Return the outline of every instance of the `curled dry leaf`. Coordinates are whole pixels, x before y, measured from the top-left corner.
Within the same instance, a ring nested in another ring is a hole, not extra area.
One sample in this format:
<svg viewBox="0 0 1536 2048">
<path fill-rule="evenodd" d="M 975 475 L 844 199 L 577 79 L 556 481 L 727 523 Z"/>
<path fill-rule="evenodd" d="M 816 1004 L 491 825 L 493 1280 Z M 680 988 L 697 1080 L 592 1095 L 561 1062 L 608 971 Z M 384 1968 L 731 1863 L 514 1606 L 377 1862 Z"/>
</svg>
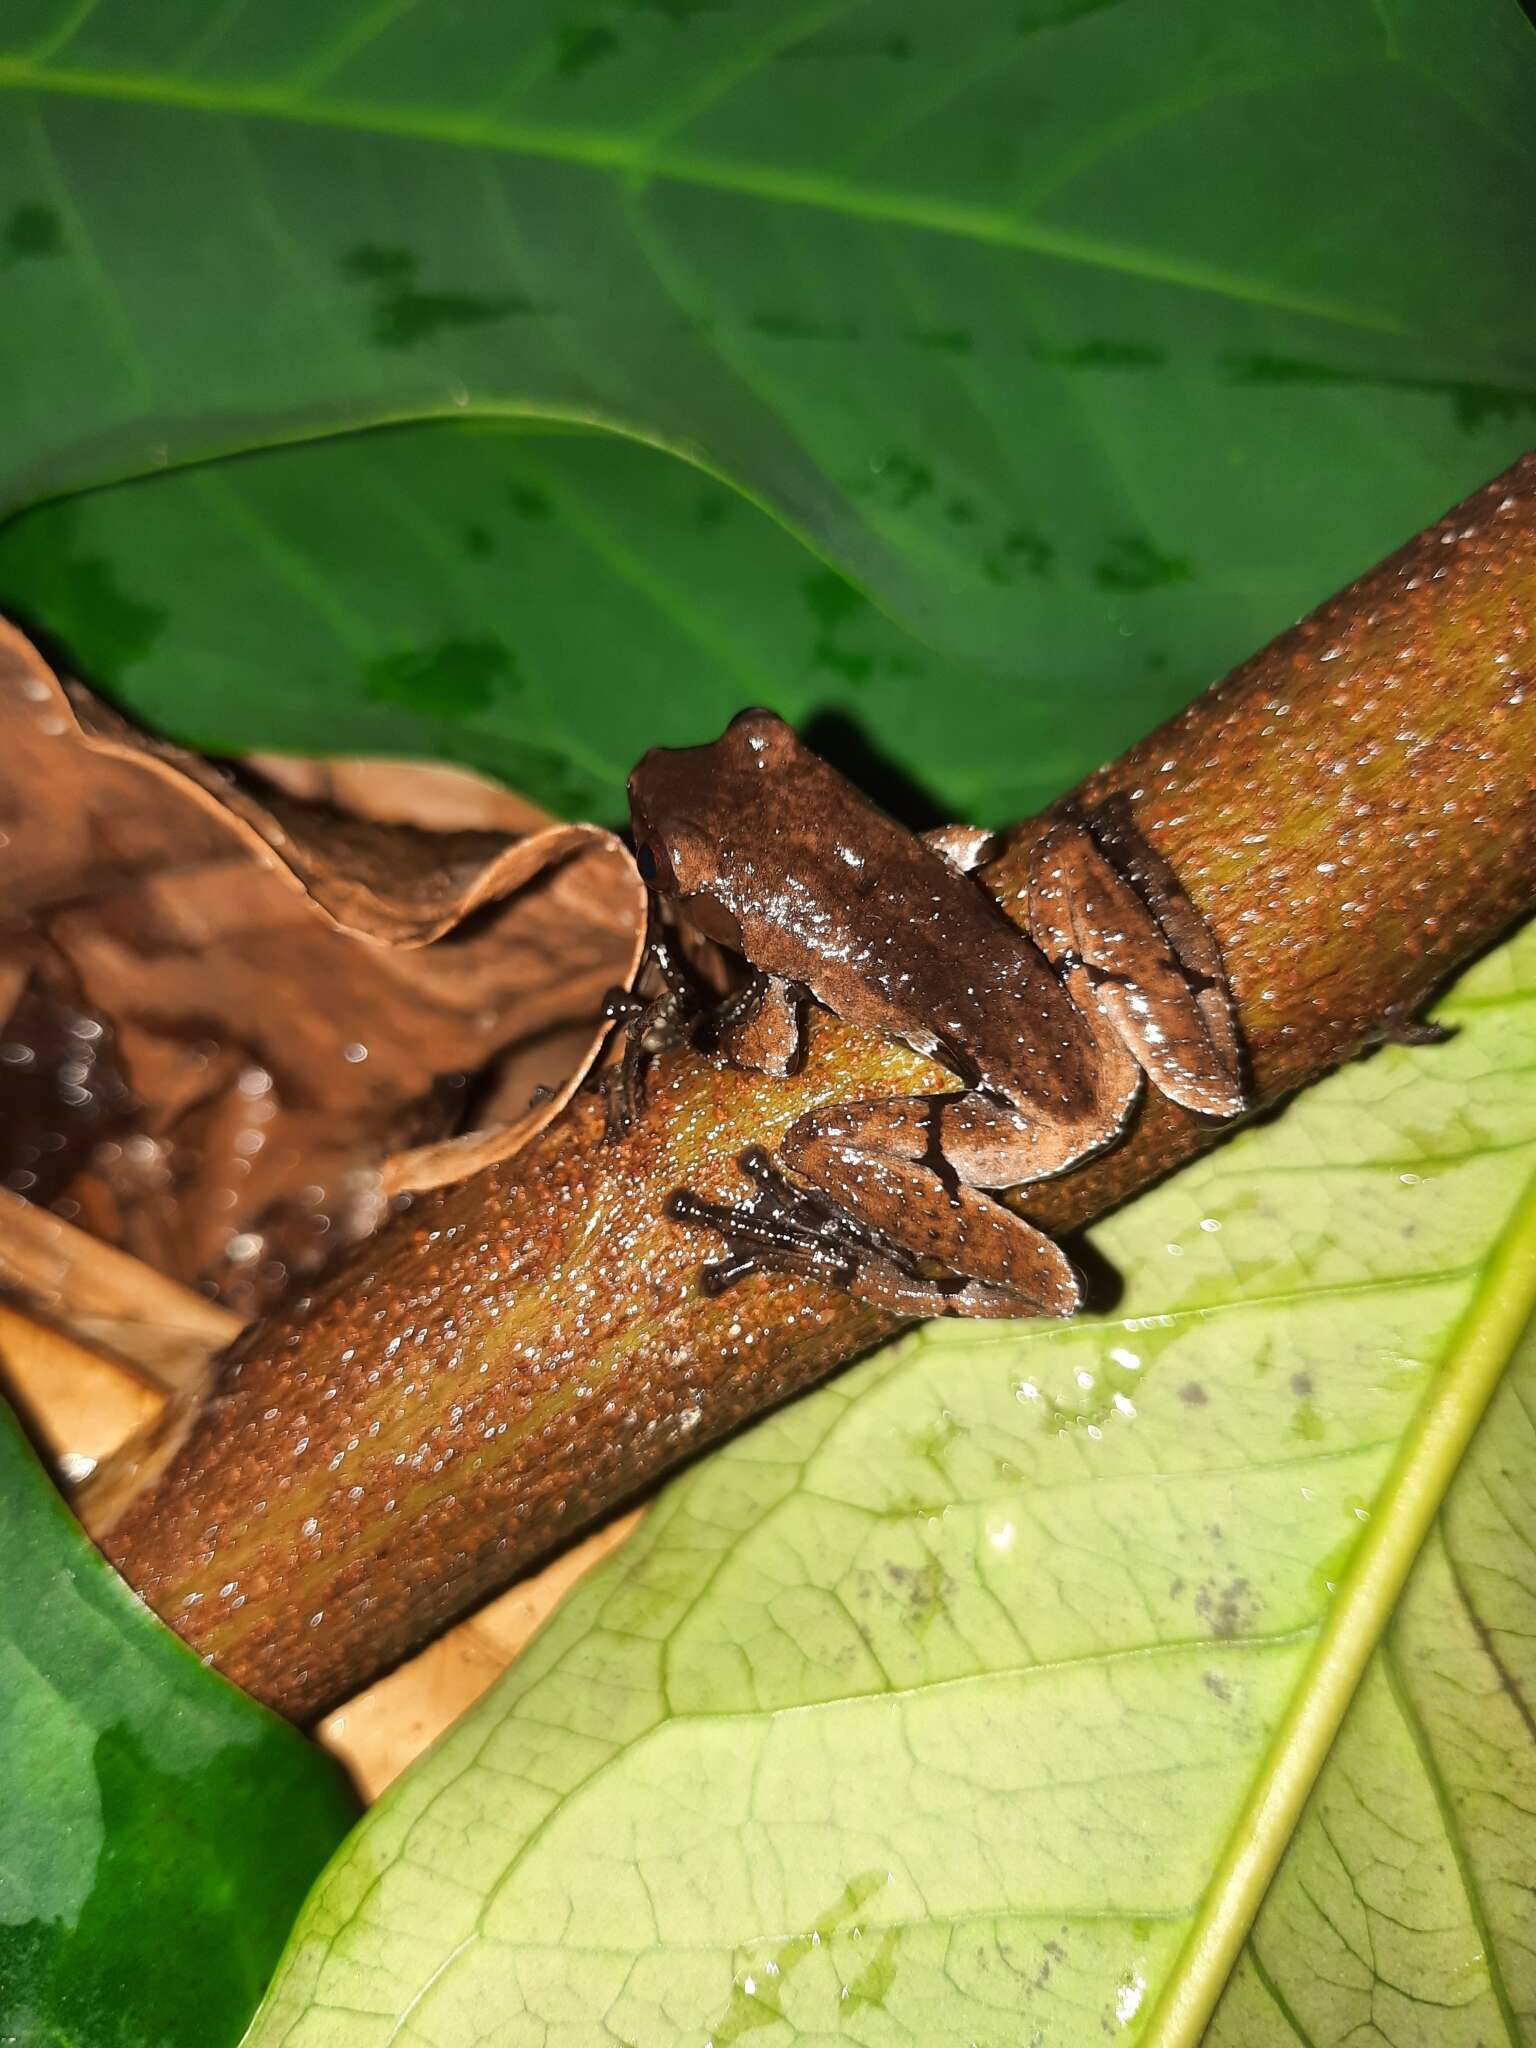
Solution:
<svg viewBox="0 0 1536 2048">
<path fill-rule="evenodd" d="M 221 766 L 144 736 L 75 684 L 60 682 L 18 632 L 0 629 L 0 1183 L 248 1316 L 374 1224 L 394 1192 L 446 1182 L 512 1150 L 560 1108 L 594 1056 L 602 990 L 631 976 L 643 943 L 644 893 L 620 841 L 596 826 L 532 824 L 529 806 L 460 771 L 381 764 Z"/>
<path fill-rule="evenodd" d="M 102 1534 L 137 1486 L 151 1478 L 177 1447 L 211 1382 L 213 1355 L 237 1335 L 241 1321 L 225 1308 L 11 1192 L 0 1190 L 0 1395 L 19 1411 L 63 1482 L 74 1487 L 76 1509 L 93 1533 Z"/>
<path fill-rule="evenodd" d="M 91 1343 L 50 1320 L 0 1299 L 0 1389 L 30 1425 L 34 1436 L 53 1457 L 61 1473 L 68 1479 L 83 1479 L 123 1444 L 154 1429 L 166 1412 L 168 1393 L 156 1380 L 104 1346 Z"/>
</svg>

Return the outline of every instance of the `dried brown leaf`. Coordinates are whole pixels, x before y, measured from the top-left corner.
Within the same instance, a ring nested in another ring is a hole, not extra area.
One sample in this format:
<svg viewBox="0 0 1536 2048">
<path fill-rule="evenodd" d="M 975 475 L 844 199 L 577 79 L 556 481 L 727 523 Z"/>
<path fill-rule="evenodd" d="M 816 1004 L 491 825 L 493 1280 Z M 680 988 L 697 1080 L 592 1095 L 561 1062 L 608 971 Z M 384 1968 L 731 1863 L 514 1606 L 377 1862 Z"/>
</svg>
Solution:
<svg viewBox="0 0 1536 2048">
<path fill-rule="evenodd" d="M 103 1345 L 93 1344 L 31 1312 L 0 1300 L 0 1386 L 68 1478 L 81 1479 L 130 1438 L 150 1430 L 162 1417 L 170 1396 L 164 1386 Z"/>
<path fill-rule="evenodd" d="M 543 823 L 524 802 L 459 771 L 359 763 L 222 766 L 144 736 L 78 686 L 60 682 L 21 635 L 0 625 L 0 1016 L 0 1181 L 248 1315 L 374 1225 L 393 1192 L 447 1181 L 509 1151 L 556 1114 L 596 1052 L 601 992 L 631 977 L 643 941 L 644 893 L 621 843 L 599 827 Z"/>
<path fill-rule="evenodd" d="M 219 1305 L 14 1194 L 0 1190 L 0 1394 L 18 1410 L 65 1485 L 77 1488 L 74 1505 L 94 1533 L 104 1533 L 138 1487 L 152 1478 L 177 1447 L 208 1392 L 214 1354 L 238 1334 L 240 1320 Z"/>
</svg>

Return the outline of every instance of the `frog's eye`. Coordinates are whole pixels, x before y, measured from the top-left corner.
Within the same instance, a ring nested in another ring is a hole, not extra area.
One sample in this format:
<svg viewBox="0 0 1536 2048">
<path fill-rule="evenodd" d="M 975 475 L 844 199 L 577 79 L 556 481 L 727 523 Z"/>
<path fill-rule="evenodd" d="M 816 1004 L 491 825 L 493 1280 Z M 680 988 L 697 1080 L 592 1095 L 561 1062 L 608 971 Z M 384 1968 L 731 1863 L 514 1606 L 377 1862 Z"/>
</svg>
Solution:
<svg viewBox="0 0 1536 2048">
<path fill-rule="evenodd" d="M 646 840 L 637 845 L 635 858 L 640 875 L 648 887 L 661 890 L 675 890 L 677 886 L 672 864 L 665 847 L 657 842 Z"/>
</svg>

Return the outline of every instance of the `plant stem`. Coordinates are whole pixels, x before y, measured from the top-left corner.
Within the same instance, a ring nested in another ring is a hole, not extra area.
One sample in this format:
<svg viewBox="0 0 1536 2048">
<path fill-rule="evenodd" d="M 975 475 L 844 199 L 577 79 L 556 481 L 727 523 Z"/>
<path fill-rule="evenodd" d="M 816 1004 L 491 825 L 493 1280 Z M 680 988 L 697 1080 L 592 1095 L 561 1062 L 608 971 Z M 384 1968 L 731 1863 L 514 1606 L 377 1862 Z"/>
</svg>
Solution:
<svg viewBox="0 0 1536 2048">
<path fill-rule="evenodd" d="M 712 1242 L 664 1218 L 666 1195 L 682 1183 L 722 1200 L 742 1192 L 736 1157 L 749 1142 L 770 1147 L 806 1109 L 847 1098 L 955 1084 L 906 1047 L 861 1036 L 819 1012 L 805 1069 L 791 1081 L 745 1076 L 684 1049 L 655 1060 L 645 1115 L 622 1143 L 605 1143 L 601 1104 L 586 1095 L 517 1157 L 419 1201 L 310 1295 L 248 1331 L 226 1358 L 217 1392 L 172 1464 L 106 1539 L 108 1553 L 143 1596 L 205 1657 L 283 1714 L 306 1720 L 348 1695 L 687 1454 L 868 1349 L 893 1322 L 827 1288 L 761 1275 L 712 1300 L 696 1284 Z M 1119 791 L 1218 934 L 1237 1001 L 1255 1106 L 1271 1104 L 1409 1019 L 1446 975 L 1531 907 L 1536 880 L 1536 458 L 1530 456 L 1247 663 L 1075 794 L 1089 804 Z M 1152 1095 L 1122 1142 L 1088 1166 L 1026 1193 L 1019 1206 L 1054 1231 L 1081 1226 L 1222 1134 Z M 983 878 L 1011 914 L 1027 872 L 1038 821 L 1021 826 Z"/>
</svg>

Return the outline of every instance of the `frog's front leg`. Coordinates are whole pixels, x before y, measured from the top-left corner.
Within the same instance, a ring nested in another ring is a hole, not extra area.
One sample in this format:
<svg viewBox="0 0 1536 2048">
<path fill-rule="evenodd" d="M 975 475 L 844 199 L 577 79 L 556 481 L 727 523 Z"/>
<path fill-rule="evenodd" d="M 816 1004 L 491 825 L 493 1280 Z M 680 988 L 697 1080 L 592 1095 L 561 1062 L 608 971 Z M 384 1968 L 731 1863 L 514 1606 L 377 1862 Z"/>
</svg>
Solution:
<svg viewBox="0 0 1536 2048">
<path fill-rule="evenodd" d="M 721 1004 L 707 1025 L 702 1043 L 733 1066 L 783 1079 L 798 1072 L 804 1060 L 806 1044 L 805 1012 L 810 999 L 804 985 L 757 971 L 744 985 Z"/>
<path fill-rule="evenodd" d="M 587 1083 L 601 1088 L 607 1097 L 606 1130 L 609 1141 L 624 1137 L 644 1106 L 644 1067 L 651 1057 L 682 1041 L 701 1007 L 701 997 L 681 958 L 655 920 L 653 911 L 644 955 L 633 989 L 612 988 L 605 997 L 602 1014 L 608 1023 L 617 1027 L 622 1037 L 620 1057 L 615 1065 L 595 1068 Z M 660 992 L 649 999 L 638 993 L 639 984 L 647 979 L 660 982 Z"/>
<path fill-rule="evenodd" d="M 846 1283 L 851 1291 L 905 1314 L 986 1316 L 1071 1315 L 1083 1299 L 1080 1278 L 1059 1245 L 981 1189 L 1013 1185 L 1055 1169 L 1050 1131 L 1028 1124 L 1002 1103 L 976 1092 L 838 1104 L 809 1113 L 790 1128 L 779 1151 L 786 1167 L 893 1248 L 894 1259 L 855 1261 Z"/>
<path fill-rule="evenodd" d="M 1168 863 L 1141 837 L 1122 798 L 1088 812 L 1065 811 L 1050 825 L 1035 853 L 1026 896 L 1029 934 L 1058 971 L 1084 1016 L 1105 1021 L 1159 1091 L 1186 1108 L 1216 1116 L 1232 1116 L 1244 1107 L 1239 1046 L 1233 1006 L 1215 936 L 1184 892 Z"/>
</svg>

